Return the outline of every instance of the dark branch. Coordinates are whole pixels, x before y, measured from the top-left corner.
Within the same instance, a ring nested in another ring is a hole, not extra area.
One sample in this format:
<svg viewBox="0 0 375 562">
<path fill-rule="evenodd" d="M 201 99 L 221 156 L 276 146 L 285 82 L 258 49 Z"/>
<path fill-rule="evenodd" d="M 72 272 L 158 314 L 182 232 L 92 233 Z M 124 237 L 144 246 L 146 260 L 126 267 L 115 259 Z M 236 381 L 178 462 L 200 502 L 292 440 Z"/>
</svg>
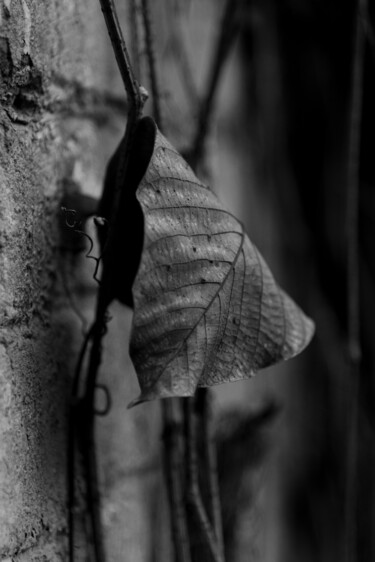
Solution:
<svg viewBox="0 0 375 562">
<path fill-rule="evenodd" d="M 100 0 L 102 10 L 114 52 L 120 72 L 128 96 L 129 110 L 130 114 L 133 110 L 137 118 L 141 114 L 144 103 L 142 93 L 138 84 L 134 76 L 129 56 L 119 23 L 113 0 Z"/>
</svg>

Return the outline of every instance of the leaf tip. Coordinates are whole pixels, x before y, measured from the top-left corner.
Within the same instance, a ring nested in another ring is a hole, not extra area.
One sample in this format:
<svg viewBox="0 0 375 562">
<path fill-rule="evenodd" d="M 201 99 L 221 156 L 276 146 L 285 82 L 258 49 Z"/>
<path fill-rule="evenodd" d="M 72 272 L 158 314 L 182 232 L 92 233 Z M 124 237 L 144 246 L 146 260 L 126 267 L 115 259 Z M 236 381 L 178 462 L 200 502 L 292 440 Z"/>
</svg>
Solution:
<svg viewBox="0 0 375 562">
<path fill-rule="evenodd" d="M 304 317 L 304 340 L 301 346 L 300 352 L 301 351 L 303 351 L 310 343 L 314 336 L 316 330 L 316 326 L 313 320 L 307 316 L 305 314 Z"/>
<path fill-rule="evenodd" d="M 131 409 L 136 406 L 143 403 L 152 401 L 156 399 L 162 399 L 175 397 L 171 394 L 169 393 L 161 394 L 163 393 L 152 392 L 148 391 L 150 392 L 145 392 L 141 393 L 138 397 L 133 400 L 128 404 L 127 409 Z"/>
<path fill-rule="evenodd" d="M 148 401 L 141 396 L 143 395 L 140 395 L 140 396 L 131 401 L 127 406 L 127 409 L 131 409 L 136 406 L 146 401 Z"/>
<path fill-rule="evenodd" d="M 194 395 L 196 389 L 194 386 L 194 390 L 190 389 L 186 389 L 182 390 L 181 388 L 168 389 L 157 385 L 152 388 L 142 392 L 138 397 L 133 400 L 128 404 L 127 409 L 130 409 L 142 403 L 149 402 L 155 400 L 175 398 L 190 397 Z"/>
<path fill-rule="evenodd" d="M 311 341 L 315 333 L 316 327 L 314 321 L 303 313 L 301 313 L 301 323 L 299 327 L 294 329 L 294 333 L 291 337 L 291 345 L 289 345 L 289 349 L 285 348 L 283 355 L 283 359 L 287 360 L 292 358 L 304 351 Z"/>
<path fill-rule="evenodd" d="M 316 326 L 314 321 L 310 318 L 306 316 L 305 318 L 306 320 L 306 343 L 305 347 L 309 344 L 314 336 L 316 330 Z"/>
</svg>

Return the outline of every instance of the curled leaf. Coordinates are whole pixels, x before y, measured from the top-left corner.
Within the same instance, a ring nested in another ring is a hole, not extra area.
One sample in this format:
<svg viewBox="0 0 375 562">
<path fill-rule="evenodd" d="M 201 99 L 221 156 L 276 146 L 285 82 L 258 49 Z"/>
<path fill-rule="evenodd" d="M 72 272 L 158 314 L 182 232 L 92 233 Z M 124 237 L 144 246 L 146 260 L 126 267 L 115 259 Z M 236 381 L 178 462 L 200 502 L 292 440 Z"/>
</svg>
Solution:
<svg viewBox="0 0 375 562">
<path fill-rule="evenodd" d="M 132 287 L 134 310 L 130 347 L 130 353 L 140 382 L 141 396 L 131 405 L 151 399 L 193 395 L 199 386 L 204 387 L 250 377 L 258 370 L 282 360 L 288 359 L 301 352 L 311 339 L 314 329 L 313 323 L 278 286 L 263 258 L 244 232 L 242 224 L 225 209 L 213 192 L 199 181 L 183 158 L 157 130 L 155 125 L 155 141 L 153 153 L 145 174 L 135 193 L 143 213 L 144 227 L 143 248 L 139 267 Z"/>
<path fill-rule="evenodd" d="M 145 174 L 153 152 L 156 131 L 154 122 L 149 117 L 140 120 L 133 136 L 124 185 L 120 192 L 120 198 L 117 209 L 113 209 L 113 201 L 116 200 L 115 193 L 119 178 L 119 170 L 123 165 L 126 151 L 125 140 L 121 142 L 109 163 L 106 174 L 103 195 L 98 210 L 99 216 L 104 217 L 113 225 L 114 231 L 111 240 L 111 244 L 107 245 L 106 233 L 99 232 L 102 249 L 102 257 L 105 271 L 111 271 L 111 284 L 108 296 L 108 301 L 115 299 L 133 308 L 132 286 L 139 266 L 143 243 L 144 225 L 142 210 L 136 198 L 136 190 L 142 178 Z M 124 247 L 126 243 L 126 259 L 124 259 Z"/>
</svg>

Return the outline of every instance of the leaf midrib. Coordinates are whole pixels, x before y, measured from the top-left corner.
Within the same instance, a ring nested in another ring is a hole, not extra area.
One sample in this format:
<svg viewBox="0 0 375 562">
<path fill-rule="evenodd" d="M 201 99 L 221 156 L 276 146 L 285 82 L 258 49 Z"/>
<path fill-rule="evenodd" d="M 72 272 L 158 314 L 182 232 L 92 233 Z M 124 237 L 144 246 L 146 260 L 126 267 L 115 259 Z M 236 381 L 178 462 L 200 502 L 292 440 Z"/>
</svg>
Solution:
<svg viewBox="0 0 375 562">
<path fill-rule="evenodd" d="M 199 318 L 187 335 L 182 341 L 177 349 L 170 359 L 167 362 L 161 371 L 156 377 L 154 382 L 151 388 L 155 386 L 162 376 L 168 367 L 174 360 L 178 355 L 185 344 L 199 324 L 203 317 L 205 317 L 208 311 L 209 311 L 215 300 L 225 284 L 228 278 L 230 273 L 234 268 L 237 262 L 243 248 L 245 236 L 244 230 L 242 224 L 236 219 L 237 223 L 241 225 L 241 241 L 236 255 L 233 261 L 230 269 L 229 269 L 215 294 L 212 297 L 210 302 L 206 308 L 204 312 Z"/>
</svg>

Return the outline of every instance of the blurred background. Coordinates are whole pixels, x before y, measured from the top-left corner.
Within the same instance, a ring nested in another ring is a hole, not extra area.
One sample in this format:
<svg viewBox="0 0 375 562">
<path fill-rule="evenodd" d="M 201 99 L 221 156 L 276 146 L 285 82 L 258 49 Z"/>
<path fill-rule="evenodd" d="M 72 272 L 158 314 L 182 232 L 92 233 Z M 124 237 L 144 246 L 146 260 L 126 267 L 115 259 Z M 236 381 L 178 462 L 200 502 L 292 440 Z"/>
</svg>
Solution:
<svg viewBox="0 0 375 562">
<path fill-rule="evenodd" d="M 375 311 L 374 194 L 375 171 L 372 158 L 374 146 L 374 115 L 373 106 L 375 59 L 373 4 L 315 0 L 275 0 L 234 2 L 165 0 L 152 5 L 156 56 L 167 135 L 181 152 L 192 146 L 199 110 L 199 102 L 205 95 L 215 59 L 215 48 L 221 31 L 234 26 L 234 39 L 220 66 L 204 160 L 200 173 L 244 224 L 249 235 L 267 261 L 279 283 L 316 322 L 316 336 L 307 350 L 297 359 L 261 372 L 254 380 L 221 386 L 213 391 L 228 560 L 273 562 L 350 560 L 366 561 L 375 560 L 374 419 L 374 361 L 375 339 L 372 324 Z"/>
<path fill-rule="evenodd" d="M 375 254 L 373 250 L 375 223 L 375 169 L 373 165 L 375 44 L 373 3 L 330 0 L 159 0 L 150 4 L 155 56 L 166 137 L 182 152 L 191 155 L 202 102 L 206 97 L 212 77 L 218 41 L 227 32 L 227 49 L 220 57 L 214 91 L 209 107 L 209 127 L 197 174 L 212 187 L 229 209 L 243 222 L 250 238 L 265 258 L 276 279 L 317 325 L 314 340 L 300 357 L 260 372 L 255 379 L 216 387 L 211 393 L 217 450 L 227 562 L 369 562 L 375 560 L 375 499 L 374 386 L 375 340 L 373 322 L 375 311 Z M 113 402 L 110 415 L 98 421 L 99 456 L 103 487 L 103 511 L 109 562 L 173 560 L 169 532 L 169 518 L 163 473 L 160 404 L 145 404 L 126 412 L 123 406 L 138 394 L 136 377 L 126 351 L 132 313 L 113 304 L 100 380 L 109 386 Z M 123 134 L 125 109 L 118 106 L 118 115 L 111 121 L 97 122 L 95 132 L 87 131 L 87 142 L 99 158 L 75 170 L 75 181 L 93 195 L 101 193 L 97 177 L 104 173 L 105 162 Z M 142 33 L 136 30 L 140 3 L 128 1 L 117 5 L 139 79 L 151 92 Z M 98 50 L 86 49 L 86 56 L 98 73 L 87 76 L 95 86 L 96 76 L 120 98 L 120 81 L 108 42 Z M 66 266 L 68 275 L 90 284 L 91 269 L 85 275 L 76 261 Z M 80 310 L 89 318 L 93 308 L 93 287 L 79 300 Z M 105 37 L 104 24 L 97 23 L 97 37 Z M 145 113 L 152 111 L 152 100 L 148 102 Z M 64 125 L 76 128 L 76 120 Z"/>
</svg>

